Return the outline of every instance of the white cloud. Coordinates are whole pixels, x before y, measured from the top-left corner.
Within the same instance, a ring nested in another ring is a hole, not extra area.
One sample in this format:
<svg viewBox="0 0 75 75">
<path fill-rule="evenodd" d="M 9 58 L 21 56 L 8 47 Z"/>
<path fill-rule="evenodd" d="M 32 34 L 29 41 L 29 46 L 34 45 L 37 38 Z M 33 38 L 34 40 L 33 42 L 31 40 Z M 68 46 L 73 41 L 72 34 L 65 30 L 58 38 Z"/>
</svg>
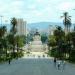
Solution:
<svg viewBox="0 0 75 75">
<path fill-rule="evenodd" d="M 34 4 L 30 5 L 27 7 L 29 10 L 35 10 L 36 9 L 36 5 Z"/>
<path fill-rule="evenodd" d="M 6 4 L 1 1 L 0 4 L 0 15 L 7 11 L 8 5 L 9 4 Z"/>
<path fill-rule="evenodd" d="M 42 12 L 35 10 L 31 12 L 34 14 L 32 15 L 37 16 L 42 16 Z"/>
<path fill-rule="evenodd" d="M 12 2 L 11 2 L 13 6 L 19 6 L 24 4 L 24 1 L 20 0 L 16 0 Z"/>
<path fill-rule="evenodd" d="M 61 3 L 58 5 L 58 9 L 61 11 L 67 11 L 71 10 L 75 8 L 75 2 L 70 2 L 69 1 Z"/>
<path fill-rule="evenodd" d="M 42 2 L 46 0 L 37 0 L 37 2 L 41 3 Z"/>
<path fill-rule="evenodd" d="M 75 1 L 73 0 L 1 0 L 0 3 L 0 8 L 1 6 L 0 11 L 0 15 L 2 15 L 10 17 L 22 17 L 28 20 L 28 22 L 35 21 L 37 21 L 44 20 L 42 21 L 49 20 L 57 21 L 57 17 L 58 19 L 60 15 L 61 16 L 60 12 L 63 11 L 70 11 L 70 10 L 75 8 Z"/>
</svg>

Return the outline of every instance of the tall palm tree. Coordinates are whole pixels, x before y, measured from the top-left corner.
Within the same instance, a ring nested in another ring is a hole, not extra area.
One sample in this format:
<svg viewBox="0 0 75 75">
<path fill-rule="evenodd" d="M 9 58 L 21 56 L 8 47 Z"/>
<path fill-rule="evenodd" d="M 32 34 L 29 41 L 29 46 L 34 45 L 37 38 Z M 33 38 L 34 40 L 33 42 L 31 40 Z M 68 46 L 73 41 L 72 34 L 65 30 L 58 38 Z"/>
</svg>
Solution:
<svg viewBox="0 0 75 75">
<path fill-rule="evenodd" d="M 69 17 L 72 17 L 68 15 L 68 12 L 65 12 L 63 16 L 64 18 L 63 23 L 65 27 L 65 32 L 66 36 L 68 36 L 68 38 L 69 38 L 67 42 L 67 47 L 68 45 L 67 49 L 69 53 L 69 56 L 71 52 L 71 47 L 70 38 L 71 37 L 67 35 L 69 34 L 71 25 L 71 18 Z M 69 57 L 70 59 L 70 55 Z M 65 40 L 66 40 L 66 39 L 65 38 Z"/>
<path fill-rule="evenodd" d="M 12 18 L 11 23 L 12 27 L 11 31 L 13 35 L 13 37 L 16 33 L 16 28 L 17 24 L 17 20 L 14 16 L 14 18 Z"/>
<path fill-rule="evenodd" d="M 13 36 L 13 40 L 12 38 L 13 42 L 13 52 L 15 58 L 15 43 L 16 39 L 15 41 L 15 35 L 17 31 L 16 29 L 17 23 L 17 21 L 15 17 L 13 18 L 12 18 L 11 22 L 12 28 L 11 29 L 11 33 Z"/>
<path fill-rule="evenodd" d="M 72 17 L 68 15 L 68 12 L 64 12 L 63 14 L 64 15 L 60 17 L 64 17 L 63 22 L 63 23 L 65 27 L 65 33 L 66 35 L 69 31 L 70 33 L 71 22 L 71 18 L 69 17 Z"/>
</svg>

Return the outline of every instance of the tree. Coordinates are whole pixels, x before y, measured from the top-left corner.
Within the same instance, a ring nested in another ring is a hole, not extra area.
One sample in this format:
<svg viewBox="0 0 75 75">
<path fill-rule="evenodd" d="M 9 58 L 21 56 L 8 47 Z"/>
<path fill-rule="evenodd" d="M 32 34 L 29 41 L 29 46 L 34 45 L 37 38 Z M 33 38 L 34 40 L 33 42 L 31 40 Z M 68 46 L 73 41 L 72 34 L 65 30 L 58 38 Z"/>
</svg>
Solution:
<svg viewBox="0 0 75 75">
<path fill-rule="evenodd" d="M 71 32 L 66 35 L 67 47 L 66 45 L 67 49 L 66 48 L 67 51 L 68 56 L 69 55 L 68 59 L 70 60 L 68 61 L 75 62 L 75 32 Z"/>
<path fill-rule="evenodd" d="M 59 41 L 64 40 L 65 34 L 61 27 L 59 25 L 56 29 L 55 31 L 54 29 L 54 33 L 53 33 L 57 42 L 57 45 Z"/>
<path fill-rule="evenodd" d="M 54 35 L 50 35 L 48 38 L 48 44 L 51 48 L 52 47 L 56 46 L 56 42 L 55 37 Z"/>
<path fill-rule="evenodd" d="M 47 39 L 48 39 L 46 34 L 44 32 L 41 36 L 41 39 L 42 43 L 46 43 Z"/>
<path fill-rule="evenodd" d="M 12 26 L 11 31 L 13 43 L 13 52 L 15 58 L 15 47 L 16 43 L 14 42 L 16 42 L 15 37 L 17 30 L 16 28 L 17 24 L 17 19 L 15 17 L 11 19 L 11 24 Z"/>
<path fill-rule="evenodd" d="M 70 35 L 70 39 L 72 43 L 72 44 L 75 48 L 75 32 L 71 32 Z"/>
<path fill-rule="evenodd" d="M 62 46 L 62 45 L 64 41 L 65 34 L 61 27 L 59 25 L 56 29 L 55 31 L 54 29 L 54 34 L 56 42 L 57 47 L 58 49 L 57 48 L 59 56 L 61 59 L 62 55 L 62 51 L 63 53 Z"/>
<path fill-rule="evenodd" d="M 0 26 L 0 38 L 4 37 L 4 36 L 6 32 L 7 31 L 6 26 L 2 26 L 1 28 Z"/>
<path fill-rule="evenodd" d="M 17 35 L 16 38 L 16 44 L 19 48 L 24 46 L 26 40 L 25 39 L 26 37 L 25 36 L 21 36 Z"/>
<path fill-rule="evenodd" d="M 66 33 L 70 32 L 71 22 L 71 18 L 69 17 L 72 17 L 68 15 L 68 12 L 64 12 L 63 14 L 64 15 L 60 17 L 64 17 L 63 22 L 63 23 L 65 27 L 65 33 L 68 34 Z"/>
<path fill-rule="evenodd" d="M 1 28 L 0 26 L 0 56 L 2 56 L 5 52 L 5 48 L 7 51 L 7 43 L 5 42 L 7 42 L 6 38 L 6 34 L 5 34 L 7 31 L 6 26 L 2 26 Z"/>
<path fill-rule="evenodd" d="M 1 47 L 0 48 L 3 48 L 4 44 L 3 41 L 5 37 L 4 38 L 6 31 L 7 31 L 6 26 L 2 26 L 1 28 L 0 26 L 0 45 Z"/>
</svg>

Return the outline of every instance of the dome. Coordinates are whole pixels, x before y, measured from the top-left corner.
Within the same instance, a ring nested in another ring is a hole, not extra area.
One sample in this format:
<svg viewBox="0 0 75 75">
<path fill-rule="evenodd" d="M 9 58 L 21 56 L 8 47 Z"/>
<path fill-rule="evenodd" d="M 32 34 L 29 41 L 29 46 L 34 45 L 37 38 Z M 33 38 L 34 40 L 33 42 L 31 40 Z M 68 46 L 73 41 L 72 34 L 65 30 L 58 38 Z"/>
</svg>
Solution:
<svg viewBox="0 0 75 75">
<path fill-rule="evenodd" d="M 36 29 L 36 31 L 34 35 L 40 35 L 40 32 L 39 34 L 38 29 Z"/>
<path fill-rule="evenodd" d="M 37 32 L 33 35 L 41 35 L 39 34 L 41 33 Z"/>
</svg>

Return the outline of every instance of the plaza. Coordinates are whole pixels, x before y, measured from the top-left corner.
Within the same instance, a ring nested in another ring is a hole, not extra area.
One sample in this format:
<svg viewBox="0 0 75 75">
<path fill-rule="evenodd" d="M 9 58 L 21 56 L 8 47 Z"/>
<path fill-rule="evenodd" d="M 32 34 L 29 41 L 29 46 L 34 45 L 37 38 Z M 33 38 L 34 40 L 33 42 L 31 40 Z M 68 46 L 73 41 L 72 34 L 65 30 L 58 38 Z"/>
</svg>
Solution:
<svg viewBox="0 0 75 75">
<path fill-rule="evenodd" d="M 62 70 L 58 70 L 58 69 L 54 67 L 53 63 L 53 59 L 51 58 L 42 58 L 44 59 L 40 58 L 37 59 L 35 58 L 32 59 L 30 58 L 31 59 L 21 58 L 17 60 L 12 60 L 11 64 L 9 66 L 8 62 L 3 64 L 0 64 L 0 75 L 75 75 L 75 65 L 73 64 L 71 64 L 66 62 L 66 64 L 64 70 L 60 69 Z"/>
</svg>

